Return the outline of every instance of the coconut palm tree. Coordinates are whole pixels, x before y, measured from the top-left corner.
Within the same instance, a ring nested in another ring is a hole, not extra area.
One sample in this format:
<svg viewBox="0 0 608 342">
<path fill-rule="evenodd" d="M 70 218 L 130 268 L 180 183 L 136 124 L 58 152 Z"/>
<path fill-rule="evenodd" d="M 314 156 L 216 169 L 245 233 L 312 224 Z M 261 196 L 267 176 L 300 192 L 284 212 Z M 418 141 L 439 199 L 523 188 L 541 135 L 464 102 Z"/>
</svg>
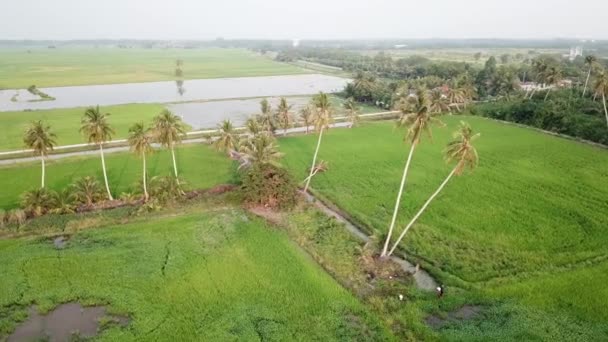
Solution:
<svg viewBox="0 0 608 342">
<path fill-rule="evenodd" d="M 180 143 L 182 138 L 185 134 L 186 130 L 181 118 L 171 112 L 167 109 L 163 109 L 153 120 L 153 129 L 156 140 L 164 147 L 168 148 L 171 152 L 175 177 L 178 178 L 178 173 L 175 155 L 175 145 Z"/>
<path fill-rule="evenodd" d="M 261 165 L 268 164 L 279 167 L 280 165 L 279 161 L 283 154 L 279 152 L 278 148 L 276 144 L 276 140 L 273 136 L 266 134 L 259 134 L 244 141 L 244 143 L 239 147 L 238 159 L 240 163 L 239 168 L 252 166 L 255 165 Z"/>
<path fill-rule="evenodd" d="M 220 130 L 220 135 L 214 144 L 215 148 L 220 151 L 228 153 L 238 148 L 238 136 L 232 123 L 230 120 L 223 120 L 218 126 L 219 132 Z"/>
<path fill-rule="evenodd" d="M 33 150 L 35 154 L 40 156 L 42 170 L 41 175 L 41 188 L 45 188 L 45 159 L 49 151 L 53 150 L 53 149 L 56 144 L 55 140 L 56 136 L 51 130 L 50 126 L 44 124 L 41 120 L 33 121 L 27 129 L 24 136 L 24 142 L 27 147 Z"/>
<path fill-rule="evenodd" d="M 45 188 L 39 188 L 39 189 L 28 191 L 21 195 L 21 206 L 28 215 L 35 217 L 43 215 L 48 212 L 55 207 L 56 203 L 55 198 L 56 194 L 52 191 Z"/>
<path fill-rule="evenodd" d="M 99 148 L 102 164 L 102 168 L 108 199 L 113 200 L 108 182 L 105 161 L 103 150 L 103 144 L 107 141 L 111 140 L 111 137 L 114 131 L 108 123 L 107 119 L 110 114 L 101 112 L 99 106 L 91 107 L 86 110 L 81 121 L 81 125 L 80 132 L 86 136 L 89 143 L 95 143 Z"/>
<path fill-rule="evenodd" d="M 582 95 L 584 98 L 588 84 L 591 74 L 592 70 L 594 66 L 597 62 L 597 57 L 596 57 L 593 55 L 589 55 L 585 57 L 585 64 L 588 65 L 589 68 L 584 87 L 583 95 Z"/>
<path fill-rule="evenodd" d="M 287 129 L 291 127 L 293 123 L 293 118 L 291 113 L 292 105 L 288 105 L 286 98 L 282 97 L 281 96 L 279 104 L 277 108 L 278 121 L 280 125 L 283 130 L 283 134 L 285 137 L 287 133 Z"/>
<path fill-rule="evenodd" d="M 75 181 L 70 187 L 73 200 L 78 204 L 83 204 L 90 207 L 96 202 L 102 199 L 103 195 L 103 191 L 97 180 L 94 178 L 89 176 L 85 176 Z"/>
<path fill-rule="evenodd" d="M 359 112 L 360 109 L 354 99 L 352 98 L 353 97 L 349 98 L 344 102 L 343 107 L 346 109 L 347 119 L 350 123 L 349 128 L 351 128 L 356 125 L 360 121 Z"/>
<path fill-rule="evenodd" d="M 142 157 L 143 163 L 143 171 L 142 176 L 144 196 L 144 201 L 148 201 L 149 195 L 147 189 L 146 154 L 153 152 L 152 143 L 153 138 L 150 130 L 145 128 L 143 123 L 137 123 L 129 128 L 128 142 L 130 146 L 131 151 L 137 155 Z"/>
<path fill-rule="evenodd" d="M 408 172 L 412 157 L 416 148 L 419 143 L 423 132 L 425 132 L 432 138 L 431 123 L 444 124 L 432 116 L 430 109 L 431 104 L 426 90 L 420 87 L 414 96 L 407 97 L 399 106 L 402 110 L 402 114 L 398 122 L 398 126 L 407 127 L 407 131 L 406 140 L 410 141 L 411 145 L 404 169 L 392 217 L 387 236 L 381 255 L 382 257 L 386 257 L 392 233 L 394 229 L 402 195 L 405 187 Z"/>
<path fill-rule="evenodd" d="M 455 81 L 450 84 L 447 96 L 448 106 L 454 106 L 459 113 L 460 110 L 460 104 L 465 104 L 467 100 L 466 90 L 458 84 L 459 83 Z"/>
<path fill-rule="evenodd" d="M 439 88 L 430 91 L 430 104 L 429 109 L 430 113 L 441 113 L 445 112 L 450 111 L 449 103 L 448 99 Z"/>
<path fill-rule="evenodd" d="M 594 85 L 594 91 L 596 96 L 602 96 L 603 104 L 607 126 L 608 124 L 608 111 L 606 102 L 606 98 L 608 95 L 608 71 L 604 71 L 599 75 L 598 75 Z"/>
<path fill-rule="evenodd" d="M 248 129 L 247 130 L 252 136 L 256 136 L 257 135 L 261 132 L 262 128 L 259 119 L 259 117 L 255 116 L 248 118 L 244 126 Z"/>
<path fill-rule="evenodd" d="M 395 250 L 407 232 L 413 225 L 420 216 L 436 196 L 442 191 L 445 186 L 454 175 L 461 175 L 466 168 L 473 170 L 476 166 L 478 161 L 478 155 L 476 150 L 472 143 L 480 134 L 474 134 L 470 126 L 464 122 L 461 122 L 460 128 L 454 135 L 455 140 L 449 143 L 445 150 L 445 158 L 448 163 L 456 160 L 456 165 L 439 187 L 424 204 L 404 229 L 388 254 L 389 257 Z"/>
<path fill-rule="evenodd" d="M 263 99 L 260 103 L 261 114 L 260 115 L 260 123 L 263 129 L 273 134 L 276 128 L 275 120 L 272 114 L 272 107 L 267 99 Z"/>
<path fill-rule="evenodd" d="M 313 115 L 313 111 L 310 106 L 304 106 L 300 111 L 300 118 L 302 122 L 306 129 L 306 134 L 309 134 L 309 128 L 311 124 Z"/>
<path fill-rule="evenodd" d="M 333 109 L 331 105 L 331 101 L 326 93 L 321 92 L 312 99 L 314 109 L 314 113 L 313 122 L 315 129 L 318 133 L 318 141 L 313 158 L 309 176 L 304 188 L 305 193 L 308 189 L 312 176 L 312 174 L 316 166 L 316 161 L 322 139 L 323 132 L 329 128 L 332 121 L 332 115 Z"/>
<path fill-rule="evenodd" d="M 555 86 L 561 81 L 562 77 L 562 72 L 560 67 L 556 64 L 549 66 L 549 68 L 545 71 L 544 78 L 545 83 L 549 85 L 549 87 L 545 96 L 544 101 L 546 101 L 549 95 L 552 86 Z"/>
</svg>

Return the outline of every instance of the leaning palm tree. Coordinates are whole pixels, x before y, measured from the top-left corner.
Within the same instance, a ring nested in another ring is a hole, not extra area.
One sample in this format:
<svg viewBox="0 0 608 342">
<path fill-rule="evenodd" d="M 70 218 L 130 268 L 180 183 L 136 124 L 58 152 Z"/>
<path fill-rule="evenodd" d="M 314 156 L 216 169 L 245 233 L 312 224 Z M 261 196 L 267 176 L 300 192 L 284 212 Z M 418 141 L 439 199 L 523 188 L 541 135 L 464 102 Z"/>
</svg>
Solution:
<svg viewBox="0 0 608 342">
<path fill-rule="evenodd" d="M 561 81 L 562 77 L 562 73 L 561 68 L 557 65 L 551 65 L 546 71 L 544 75 L 544 77 L 545 83 L 549 85 L 549 87 L 545 96 L 544 101 L 546 101 L 548 97 L 551 90 L 552 86 L 555 86 Z"/>
<path fill-rule="evenodd" d="M 183 136 L 185 135 L 186 131 L 185 127 L 180 117 L 174 114 L 167 109 L 163 109 L 153 120 L 155 139 L 164 147 L 170 149 L 172 157 L 174 173 L 177 180 L 178 176 L 178 173 L 175 155 L 175 145 L 180 143 Z"/>
<path fill-rule="evenodd" d="M 331 101 L 326 93 L 321 92 L 313 98 L 314 114 L 313 121 L 315 128 L 319 135 L 317 144 L 313 158 L 309 176 L 304 188 L 305 193 L 308 189 L 312 176 L 312 174 L 316 166 L 316 161 L 322 139 L 323 132 L 329 128 L 332 121 L 332 110 Z"/>
<path fill-rule="evenodd" d="M 434 123 L 443 125 L 444 124 L 433 116 L 430 111 L 431 104 L 426 90 L 420 87 L 416 92 L 415 96 L 408 96 L 399 106 L 403 112 L 398 122 L 398 126 L 407 127 L 407 131 L 406 140 L 410 141 L 411 145 L 404 169 L 392 217 L 387 236 L 381 255 L 384 258 L 387 254 L 389 245 L 396 221 L 401 200 L 404 189 L 411 160 L 415 150 L 420 141 L 423 132 L 426 132 L 431 138 L 432 136 L 430 125 Z"/>
<path fill-rule="evenodd" d="M 238 136 L 232 123 L 230 120 L 223 120 L 218 126 L 218 130 L 220 131 L 220 135 L 215 142 L 214 145 L 217 150 L 224 152 L 229 153 L 233 150 L 237 149 L 238 145 Z"/>
<path fill-rule="evenodd" d="M 283 130 L 283 134 L 285 137 L 287 133 L 287 129 L 291 127 L 293 123 L 293 118 L 291 113 L 292 105 L 288 105 L 286 98 L 282 97 L 281 96 L 279 104 L 277 108 L 278 121 L 280 125 Z"/>
<path fill-rule="evenodd" d="M 273 136 L 266 134 L 259 134 L 244 141 L 239 149 L 238 158 L 240 164 L 239 168 L 248 167 L 254 165 L 266 165 L 268 164 L 279 167 L 280 165 L 279 161 L 283 154 L 279 152 L 278 148 L 276 144 L 276 140 Z"/>
<path fill-rule="evenodd" d="M 389 257 L 395 250 L 407 232 L 413 225 L 435 197 L 442 191 L 445 186 L 454 175 L 461 175 L 467 167 L 472 170 L 476 167 L 478 160 L 477 152 L 474 146 L 472 145 L 472 141 L 477 138 L 480 134 L 474 134 L 470 126 L 464 122 L 461 122 L 460 128 L 454 135 L 455 140 L 449 143 L 445 150 L 445 158 L 448 163 L 456 160 L 456 165 L 439 187 L 424 204 L 404 229 L 388 254 Z"/>
<path fill-rule="evenodd" d="M 109 186 L 107 175 L 104 155 L 103 150 L 103 144 L 107 141 L 111 140 L 111 137 L 114 131 L 106 120 L 110 114 L 101 112 L 99 106 L 91 107 L 86 110 L 82 119 L 81 124 L 80 132 L 84 134 L 87 138 L 89 143 L 95 143 L 99 148 L 102 164 L 102 168 L 108 199 L 113 200 Z"/>
<path fill-rule="evenodd" d="M 56 144 L 55 140 L 56 136 L 51 130 L 50 126 L 43 124 L 43 122 L 39 120 L 40 121 L 33 121 L 27 129 L 24 136 L 24 142 L 27 147 L 33 150 L 35 154 L 40 156 L 42 170 L 41 177 L 41 188 L 45 188 L 45 158 Z"/>
<path fill-rule="evenodd" d="M 353 97 L 349 98 L 344 102 L 343 106 L 346 110 L 346 113 L 347 119 L 350 123 L 349 128 L 351 128 L 357 125 L 360 120 L 359 113 L 360 108 L 357 105 L 357 104 L 353 98 L 351 98 Z"/>
<path fill-rule="evenodd" d="M 583 95 L 582 95 L 584 98 L 588 84 L 591 74 L 592 70 L 594 66 L 597 62 L 597 58 L 593 55 L 589 55 L 585 57 L 585 64 L 588 65 L 589 70 L 587 75 L 586 80 L 584 87 Z"/>
<path fill-rule="evenodd" d="M 313 115 L 313 111 L 310 106 L 304 106 L 300 111 L 300 119 L 301 119 L 304 126 L 305 126 L 306 134 L 309 134 L 309 128 L 311 124 Z"/>
<path fill-rule="evenodd" d="M 144 196 L 144 201 L 148 201 L 149 195 L 147 189 L 146 154 L 153 152 L 152 143 L 152 135 L 149 129 L 145 128 L 143 123 L 136 123 L 129 129 L 128 142 L 130 146 L 131 151 L 137 155 L 142 157 L 143 161 L 143 171 L 142 176 Z"/>
<path fill-rule="evenodd" d="M 604 71 L 599 75 L 598 75 L 594 85 L 594 91 L 596 96 L 602 96 L 604 110 L 607 124 L 608 126 L 608 111 L 606 102 L 606 98 L 608 95 L 608 71 Z"/>
</svg>

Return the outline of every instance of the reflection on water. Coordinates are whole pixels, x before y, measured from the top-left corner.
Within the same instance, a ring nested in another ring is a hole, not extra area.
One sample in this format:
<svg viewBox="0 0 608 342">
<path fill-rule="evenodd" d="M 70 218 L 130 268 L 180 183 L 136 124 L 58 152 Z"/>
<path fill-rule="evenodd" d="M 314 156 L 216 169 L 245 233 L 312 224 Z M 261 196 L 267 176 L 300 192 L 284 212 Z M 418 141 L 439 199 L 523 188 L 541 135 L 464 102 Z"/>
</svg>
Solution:
<svg viewBox="0 0 608 342">
<path fill-rule="evenodd" d="M 186 90 L 183 85 L 184 85 L 184 80 L 179 79 L 181 80 L 176 80 L 177 91 L 181 98 L 182 96 L 183 98 L 184 92 L 185 94 Z"/>
<path fill-rule="evenodd" d="M 199 103 L 189 103 L 171 104 L 167 106 L 175 114 L 181 116 L 184 121 L 195 129 L 215 128 L 222 120 L 230 119 L 236 127 L 243 126 L 248 117 L 260 113 L 260 98 L 256 99 L 238 100 L 215 101 Z M 287 99 L 289 104 L 293 105 L 292 112 L 294 116 L 297 116 L 299 110 L 310 102 L 310 97 L 291 97 Z M 274 111 L 277 106 L 280 98 L 268 98 Z"/>
<path fill-rule="evenodd" d="M 320 92 L 334 92 L 341 91 L 349 80 L 338 77 L 316 74 L 298 75 L 210 79 L 188 80 L 188 91 L 181 85 L 172 81 L 122 84 L 41 88 L 42 91 L 57 99 L 53 101 L 35 102 L 11 101 L 11 97 L 15 94 L 15 90 L 0 91 L 0 111 L 17 111 L 29 109 L 43 109 L 80 107 L 94 105 L 112 105 L 134 103 L 162 103 L 187 101 L 252 97 L 281 96 L 312 94 Z M 177 84 L 178 91 L 174 90 Z"/>
</svg>

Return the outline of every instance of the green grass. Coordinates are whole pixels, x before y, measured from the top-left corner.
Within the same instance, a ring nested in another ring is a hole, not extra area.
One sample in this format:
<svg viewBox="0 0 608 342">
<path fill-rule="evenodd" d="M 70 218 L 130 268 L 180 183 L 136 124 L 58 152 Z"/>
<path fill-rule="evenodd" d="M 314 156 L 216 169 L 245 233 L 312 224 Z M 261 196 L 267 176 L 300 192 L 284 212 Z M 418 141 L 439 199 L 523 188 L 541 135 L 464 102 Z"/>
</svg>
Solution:
<svg viewBox="0 0 608 342">
<path fill-rule="evenodd" d="M 57 136 L 56 140 L 58 145 L 67 145 L 83 143 L 87 142 L 79 131 L 82 117 L 86 108 L 71 108 L 67 109 L 59 109 L 23 112 L 4 112 L 0 113 L 0 123 L 3 133 L 0 137 L 0 151 L 9 150 L 25 149 L 23 142 L 23 134 L 30 122 L 36 120 L 43 120 L 46 124 L 50 125 L 52 130 Z M 158 104 L 130 104 L 124 105 L 101 107 L 102 112 L 112 113 L 108 120 L 116 132 L 112 139 L 119 139 L 126 138 L 130 126 L 134 123 L 141 121 L 147 124 L 151 123 L 152 118 L 158 114 L 164 107 Z"/>
<path fill-rule="evenodd" d="M 225 155 L 214 151 L 207 145 L 188 145 L 176 150 L 177 163 L 180 176 L 187 182 L 187 186 L 193 188 L 208 188 L 221 183 L 229 183 L 233 181 L 232 163 Z M 47 187 L 56 190 L 62 190 L 78 178 L 85 176 L 95 176 L 103 183 L 100 159 L 98 153 L 90 156 L 85 156 L 47 162 Z M 40 186 L 40 163 L 31 164 L 0 167 L 0 208 L 8 209 L 18 206 L 20 193 Z M 116 196 L 123 192 L 134 190 L 141 178 L 142 160 L 130 153 L 123 152 L 119 153 L 106 154 L 106 162 L 111 190 Z M 164 150 L 160 150 L 147 158 L 149 177 L 160 175 L 173 175 L 171 154 Z"/>
<path fill-rule="evenodd" d="M 450 286 L 458 286 L 478 294 L 494 303 L 513 300 L 518 308 L 535 311 L 534 315 L 550 322 L 563 322 L 562 327 L 575 325 L 583 330 L 596 332 L 608 319 L 608 293 L 602 284 L 608 281 L 606 270 L 608 263 L 606 225 L 608 221 L 608 151 L 529 130 L 480 118 L 444 117 L 447 128 L 434 128 L 434 142 L 430 143 L 426 137 L 414 156 L 398 220 L 398 228 L 402 228 L 451 170 L 442 160 L 442 150 L 459 121 L 464 119 L 483 135 L 477 142 L 480 164 L 476 172 L 453 179 L 431 205 L 402 243 L 402 247 L 412 258 L 419 261 Z M 330 169 L 313 180 L 313 187 L 379 236 L 383 236 L 387 230 L 408 148 L 403 142 L 403 132 L 395 129 L 392 123 L 378 123 L 351 130 L 333 130 L 324 138 L 318 158 L 328 161 Z M 286 153 L 286 164 L 299 179 L 304 179 L 316 141 L 315 135 L 280 140 L 281 149 Z"/>
<path fill-rule="evenodd" d="M 132 320 L 127 328 L 111 327 L 98 337 L 102 341 L 278 340 L 350 340 L 356 338 L 368 340 L 392 340 L 391 336 L 378 319 L 316 264 L 310 257 L 288 240 L 285 234 L 269 227 L 260 220 L 250 218 L 240 209 L 228 206 L 214 207 L 195 207 L 183 214 L 132 219 L 130 223 L 82 231 L 71 236 L 68 247 L 59 251 L 53 248 L 51 240 L 43 238 L 25 238 L 0 241 L 0 274 L 0 338 L 12 331 L 18 321 L 26 319 L 26 307 L 35 302 L 44 313 L 61 303 L 77 301 L 87 304 L 106 304 L 114 314 L 127 314 Z"/>
<path fill-rule="evenodd" d="M 33 84 L 39 87 L 144 82 L 175 80 L 175 60 L 183 59 L 183 77 L 189 79 L 279 75 L 305 73 L 304 69 L 273 61 L 267 58 L 242 49 L 129 49 L 107 48 L 70 48 L 42 49 L 3 49 L 0 54 L 0 88 L 26 88 Z"/>
</svg>

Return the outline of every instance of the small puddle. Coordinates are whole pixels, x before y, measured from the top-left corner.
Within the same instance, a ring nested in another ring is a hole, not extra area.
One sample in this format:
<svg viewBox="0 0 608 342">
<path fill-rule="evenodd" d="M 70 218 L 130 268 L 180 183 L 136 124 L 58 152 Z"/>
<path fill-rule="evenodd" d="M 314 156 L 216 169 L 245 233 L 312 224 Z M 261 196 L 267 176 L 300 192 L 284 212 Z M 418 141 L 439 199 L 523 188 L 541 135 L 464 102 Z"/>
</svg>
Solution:
<svg viewBox="0 0 608 342">
<path fill-rule="evenodd" d="M 66 341 L 70 341 L 74 336 L 90 338 L 96 335 L 100 332 L 100 326 L 101 320 L 109 321 L 124 327 L 129 323 L 129 318 L 124 316 L 118 316 L 108 315 L 104 306 L 83 307 L 77 303 L 67 303 L 59 306 L 45 315 L 41 315 L 33 305 L 29 309 L 29 316 L 28 320 L 19 325 L 15 331 L 8 337 L 8 342 L 27 341 L 36 341 L 40 340 L 61 342 Z"/>
<path fill-rule="evenodd" d="M 53 244 L 56 249 L 62 249 L 66 248 L 68 241 L 68 237 L 64 236 L 58 236 L 53 239 Z"/>
</svg>

